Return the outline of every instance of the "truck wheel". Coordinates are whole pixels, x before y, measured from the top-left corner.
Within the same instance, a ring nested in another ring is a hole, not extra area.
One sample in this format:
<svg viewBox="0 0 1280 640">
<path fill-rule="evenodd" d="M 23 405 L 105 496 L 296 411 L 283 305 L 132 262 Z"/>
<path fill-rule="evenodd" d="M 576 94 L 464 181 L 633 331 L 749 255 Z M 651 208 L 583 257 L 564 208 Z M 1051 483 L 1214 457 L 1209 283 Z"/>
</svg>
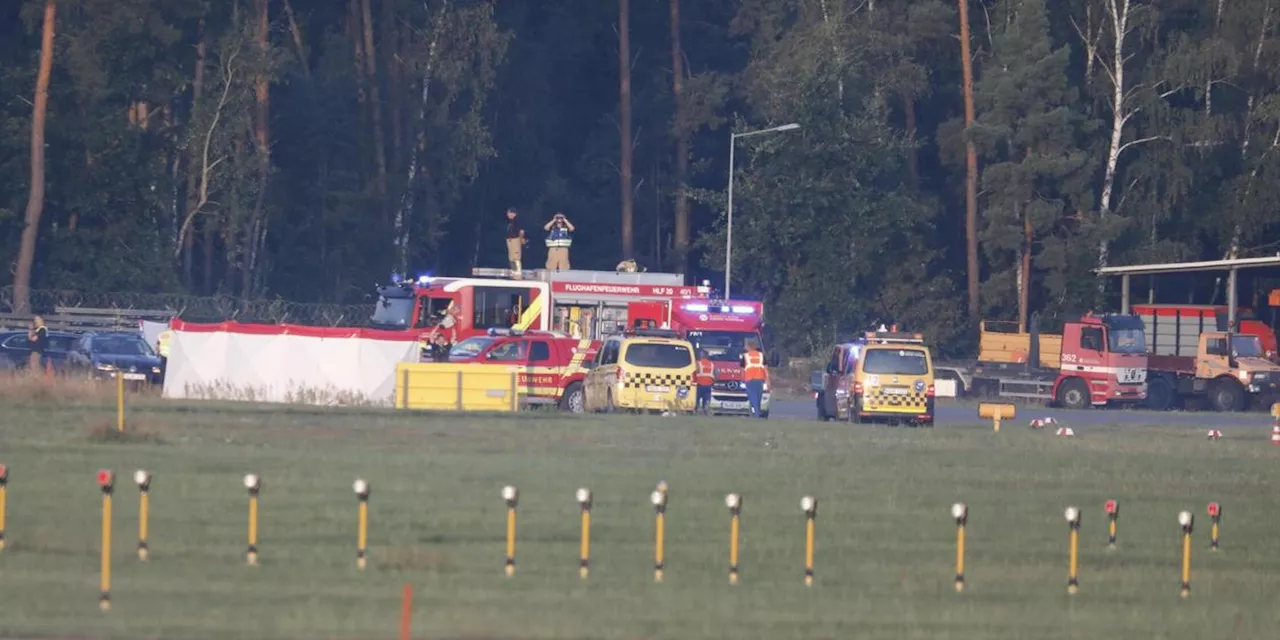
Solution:
<svg viewBox="0 0 1280 640">
<path fill-rule="evenodd" d="M 1057 401 L 1062 407 L 1070 409 L 1085 409 L 1091 406 L 1091 398 L 1090 391 L 1085 382 L 1079 379 L 1071 379 L 1062 383 L 1059 388 Z"/>
<path fill-rule="evenodd" d="M 1214 409 L 1221 412 L 1232 412 L 1244 410 L 1245 405 L 1245 396 L 1243 388 L 1236 381 L 1224 380 L 1214 384 L 1210 391 L 1210 402 Z"/>
<path fill-rule="evenodd" d="M 1173 403 L 1173 388 L 1167 379 L 1163 377 L 1154 377 L 1148 383 L 1147 396 L 1145 402 L 1147 408 L 1158 411 L 1164 411 L 1170 409 Z"/>
<path fill-rule="evenodd" d="M 560 404 L 560 408 L 564 411 L 572 413 L 584 413 L 585 409 L 585 394 L 581 382 L 574 382 L 567 388 L 562 396 Z"/>
</svg>

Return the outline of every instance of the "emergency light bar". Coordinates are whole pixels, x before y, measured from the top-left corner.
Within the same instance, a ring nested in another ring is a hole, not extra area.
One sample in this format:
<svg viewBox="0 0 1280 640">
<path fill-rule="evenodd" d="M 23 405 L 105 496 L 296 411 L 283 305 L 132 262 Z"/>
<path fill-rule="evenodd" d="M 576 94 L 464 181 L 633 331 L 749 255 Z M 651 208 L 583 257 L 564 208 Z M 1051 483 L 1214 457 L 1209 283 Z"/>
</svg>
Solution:
<svg viewBox="0 0 1280 640">
<path fill-rule="evenodd" d="M 626 331 L 627 335 L 646 337 L 655 337 L 677 339 L 681 337 L 678 331 L 667 329 L 648 329 L 636 328 Z"/>
<path fill-rule="evenodd" d="M 873 340 L 884 343 L 891 342 L 923 342 L 923 335 L 919 333 L 882 332 L 876 331 L 867 331 L 865 337 L 869 340 Z"/>
<path fill-rule="evenodd" d="M 511 329 L 491 328 L 487 330 L 487 335 L 492 337 L 499 336 L 521 336 L 525 334 L 525 331 L 520 329 Z"/>
<path fill-rule="evenodd" d="M 754 314 L 756 310 L 752 307 L 747 305 L 734 305 L 730 306 L 722 305 L 711 305 L 700 303 L 690 303 L 683 306 L 685 310 L 693 312 L 703 312 L 746 314 Z"/>
</svg>

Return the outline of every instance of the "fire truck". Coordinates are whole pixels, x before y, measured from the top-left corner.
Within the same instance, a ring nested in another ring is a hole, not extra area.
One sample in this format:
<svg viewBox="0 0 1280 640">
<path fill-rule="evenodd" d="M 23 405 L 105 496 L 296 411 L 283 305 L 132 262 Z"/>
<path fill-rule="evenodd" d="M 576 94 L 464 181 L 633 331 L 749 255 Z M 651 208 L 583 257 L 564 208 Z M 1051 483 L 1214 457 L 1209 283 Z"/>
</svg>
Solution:
<svg viewBox="0 0 1280 640">
<path fill-rule="evenodd" d="M 957 380 L 958 394 L 1041 400 L 1072 409 L 1140 403 L 1146 398 L 1147 353 L 1142 320 L 1132 315 L 1095 315 L 1090 312 L 1076 321 L 1065 322 L 1062 334 L 1040 334 L 1033 321 L 1031 333 L 1000 330 L 1006 323 L 982 322 L 978 362 L 970 366 L 936 365 L 937 377 Z"/>
<path fill-rule="evenodd" d="M 709 286 L 686 286 L 683 274 L 572 270 L 553 272 L 536 270 L 514 279 L 507 269 L 474 269 L 471 277 L 433 277 L 426 275 L 378 288 L 378 298 L 371 323 L 374 328 L 418 332 L 424 341 L 434 332 L 443 331 L 454 344 L 470 337 L 487 335 L 492 331 L 547 331 L 573 338 L 597 342 L 604 336 L 638 328 L 666 328 L 676 330 L 716 361 L 717 373 L 712 405 L 713 413 L 749 413 L 739 358 L 749 340 L 766 349 L 763 333 L 763 305 L 759 302 L 714 300 Z M 777 354 L 769 353 L 770 367 L 777 363 Z"/>
</svg>

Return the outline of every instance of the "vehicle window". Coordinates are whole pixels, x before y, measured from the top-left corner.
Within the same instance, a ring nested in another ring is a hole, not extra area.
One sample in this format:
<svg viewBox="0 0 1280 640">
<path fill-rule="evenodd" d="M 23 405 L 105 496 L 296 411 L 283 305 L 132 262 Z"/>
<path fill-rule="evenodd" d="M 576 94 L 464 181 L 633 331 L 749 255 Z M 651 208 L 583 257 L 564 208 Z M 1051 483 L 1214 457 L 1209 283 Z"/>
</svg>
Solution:
<svg viewBox="0 0 1280 640">
<path fill-rule="evenodd" d="M 1110 328 L 1108 336 L 1109 348 L 1111 352 L 1116 353 L 1140 354 L 1146 352 L 1144 329 L 1126 329 Z"/>
<path fill-rule="evenodd" d="M 1248 335 L 1236 335 L 1232 337 L 1232 343 L 1233 357 L 1262 357 L 1264 356 L 1259 337 Z"/>
<path fill-rule="evenodd" d="M 441 298 L 421 297 L 418 303 L 418 319 L 416 324 L 416 328 L 424 328 L 434 326 L 440 323 L 443 318 L 451 299 L 447 298 Z"/>
<path fill-rule="evenodd" d="M 710 360 L 725 362 L 738 362 L 745 350 L 747 340 L 753 340 L 759 343 L 759 339 L 756 333 L 731 331 L 690 331 L 687 338 L 693 345 L 696 351 L 706 351 Z"/>
<path fill-rule="evenodd" d="M 1226 349 L 1226 342 L 1225 338 L 1210 338 L 1206 340 L 1206 351 L 1207 355 L 1225 356 L 1227 354 Z"/>
<path fill-rule="evenodd" d="M 93 349 L 96 353 L 110 355 L 135 356 L 153 356 L 154 352 L 150 345 L 139 337 L 129 336 L 96 337 L 93 342 Z"/>
<path fill-rule="evenodd" d="M 543 362 L 551 359 L 550 349 L 548 343 L 541 341 L 531 342 L 529 362 Z"/>
<path fill-rule="evenodd" d="M 928 365 L 925 351 L 910 349 L 895 350 L 891 349 L 872 349 L 865 352 L 863 359 L 863 372 L 870 374 L 913 375 L 924 375 L 928 373 Z"/>
<path fill-rule="evenodd" d="M 516 288 L 474 287 L 474 310 L 472 326 L 479 329 L 498 328 L 510 328 L 518 324 L 521 316 L 528 307 L 530 298 L 528 289 Z"/>
<path fill-rule="evenodd" d="M 17 349 L 29 349 L 29 341 L 26 335 L 14 335 L 4 342 L 4 348 Z"/>
<path fill-rule="evenodd" d="M 49 342 L 49 348 L 53 351 L 69 351 L 74 347 L 76 340 L 73 336 L 51 336 Z"/>
<path fill-rule="evenodd" d="M 617 340 L 611 340 L 606 342 L 604 346 L 600 349 L 598 356 L 598 364 L 603 365 L 616 364 L 618 356 L 619 344 Z"/>
<path fill-rule="evenodd" d="M 449 351 L 450 360 L 462 360 L 474 358 L 496 339 L 489 337 L 485 337 L 477 336 L 462 340 L 453 346 Z"/>
<path fill-rule="evenodd" d="M 837 346 L 833 351 L 829 362 L 827 366 L 827 373 L 832 374 L 838 373 L 840 370 L 844 348 L 841 346 Z"/>
<path fill-rule="evenodd" d="M 113 337 L 93 338 L 93 352 L 111 356 L 154 356 L 155 352 L 145 340 L 129 335 L 113 335 Z"/>
<path fill-rule="evenodd" d="M 670 369 L 687 367 L 693 363 L 692 353 L 687 346 L 678 344 L 648 343 L 632 343 L 627 347 L 625 357 L 626 363 L 637 367 L 664 368 Z"/>
<path fill-rule="evenodd" d="M 845 354 L 843 366 L 841 373 L 844 374 L 849 374 L 854 373 L 860 353 L 861 345 L 855 345 L 848 348 Z"/>
<path fill-rule="evenodd" d="M 414 304 L 412 298 L 406 297 L 392 297 L 380 296 L 370 322 L 375 327 L 402 329 L 408 327 L 411 320 Z"/>
<path fill-rule="evenodd" d="M 1103 351 L 1103 333 L 1101 328 L 1097 327 L 1086 327 L 1081 330 L 1080 348 L 1095 351 Z"/>
<path fill-rule="evenodd" d="M 521 341 L 512 341 L 496 346 L 487 356 L 488 360 L 505 362 L 516 361 L 524 361 L 527 350 L 527 341 L 519 340 Z"/>
</svg>

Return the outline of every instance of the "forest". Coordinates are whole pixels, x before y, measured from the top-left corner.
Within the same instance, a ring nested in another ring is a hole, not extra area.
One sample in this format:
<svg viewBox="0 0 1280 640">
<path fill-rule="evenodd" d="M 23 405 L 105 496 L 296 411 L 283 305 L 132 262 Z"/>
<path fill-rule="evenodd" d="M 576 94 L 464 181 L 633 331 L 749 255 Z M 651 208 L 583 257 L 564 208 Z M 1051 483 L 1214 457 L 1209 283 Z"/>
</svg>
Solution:
<svg viewBox="0 0 1280 640">
<path fill-rule="evenodd" d="M 1269 255 L 1280 251 L 1280 0 L 112 0 L 13 0 L 0 6 L 0 253 L 12 277 L 8 294 L 16 311 L 29 310 L 39 291 L 149 292 L 358 305 L 392 273 L 462 275 L 475 266 L 504 267 L 505 210 L 515 206 L 531 239 L 526 264 L 542 262 L 542 224 L 561 211 L 576 225 L 573 261 L 576 268 L 611 269 L 621 259 L 723 285 L 731 144 L 733 148 L 732 291 L 764 302 L 776 334 L 788 350 L 800 354 L 881 321 L 923 331 L 948 354 L 973 344 L 979 319 L 1020 320 L 1115 306 L 1095 268 L 1108 265 Z M 1138 291 L 1160 300 L 1223 303 L 1220 284 Z M 798 129 L 731 139 L 730 135 L 792 124 Z"/>
</svg>

